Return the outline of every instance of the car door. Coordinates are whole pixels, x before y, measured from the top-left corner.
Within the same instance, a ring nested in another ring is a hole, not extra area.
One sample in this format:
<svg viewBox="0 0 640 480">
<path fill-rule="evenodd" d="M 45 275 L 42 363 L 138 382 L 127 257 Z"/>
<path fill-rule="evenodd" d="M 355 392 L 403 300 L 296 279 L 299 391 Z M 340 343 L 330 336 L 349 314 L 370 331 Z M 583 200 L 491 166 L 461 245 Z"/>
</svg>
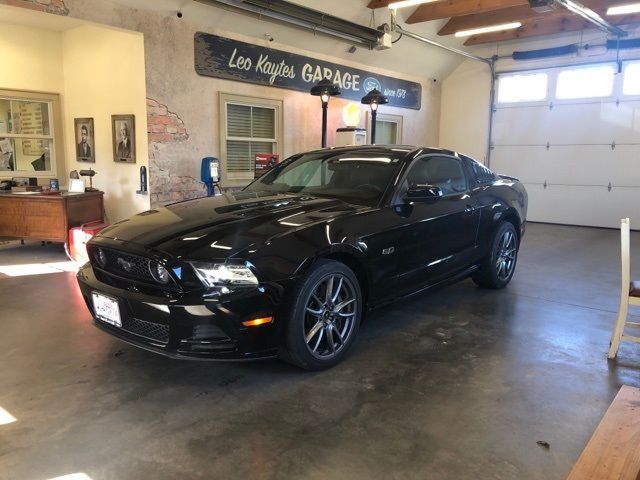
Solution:
<svg viewBox="0 0 640 480">
<path fill-rule="evenodd" d="M 393 199 L 396 211 L 405 216 L 406 226 L 402 238 L 402 252 L 398 259 L 398 287 L 405 291 L 411 291 L 440 281 L 467 267 L 475 250 L 479 220 L 479 214 L 474 198 L 470 193 L 468 180 L 460 158 L 441 154 L 428 154 L 415 159 L 410 166 Z M 407 189 L 417 185 L 428 185 L 439 189 L 442 195 L 421 199 L 406 199 Z"/>
</svg>

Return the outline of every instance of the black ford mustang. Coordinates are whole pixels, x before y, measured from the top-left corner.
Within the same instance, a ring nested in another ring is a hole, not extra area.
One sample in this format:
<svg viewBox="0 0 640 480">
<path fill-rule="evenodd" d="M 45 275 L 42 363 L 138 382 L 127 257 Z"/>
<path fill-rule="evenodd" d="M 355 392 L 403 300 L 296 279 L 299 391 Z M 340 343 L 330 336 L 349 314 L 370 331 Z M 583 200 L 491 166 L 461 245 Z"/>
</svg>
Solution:
<svg viewBox="0 0 640 480">
<path fill-rule="evenodd" d="M 519 244 L 525 228 L 527 193 L 517 179 L 497 175 L 471 158 L 446 150 L 397 146 L 369 146 L 327 149 L 295 155 L 239 192 L 193 200 L 139 213 L 104 230 L 87 244 L 90 261 L 78 273 L 79 286 L 98 327 L 134 345 L 173 357 L 207 359 L 246 359 L 279 357 L 307 369 L 323 369 L 339 362 L 354 342 L 364 310 L 442 284 L 471 276 L 480 287 L 502 288 L 511 280 L 515 269 Z"/>
</svg>

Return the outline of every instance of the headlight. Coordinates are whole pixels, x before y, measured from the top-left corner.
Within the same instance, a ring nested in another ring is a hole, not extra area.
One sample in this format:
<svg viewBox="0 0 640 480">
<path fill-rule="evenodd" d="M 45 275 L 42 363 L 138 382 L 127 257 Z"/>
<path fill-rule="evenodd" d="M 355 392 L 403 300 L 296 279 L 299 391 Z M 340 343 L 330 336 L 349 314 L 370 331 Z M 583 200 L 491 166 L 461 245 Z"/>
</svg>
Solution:
<svg viewBox="0 0 640 480">
<path fill-rule="evenodd" d="M 229 264 L 219 264 L 199 262 L 191 262 L 192 265 L 197 275 L 206 287 L 250 287 L 258 285 L 258 280 L 251 270 L 247 267 L 243 265 Z"/>
<path fill-rule="evenodd" d="M 163 284 L 167 284 L 169 282 L 170 278 L 169 272 L 159 263 L 155 262 L 149 262 L 149 269 L 150 273 L 154 279 L 159 283 Z"/>
</svg>

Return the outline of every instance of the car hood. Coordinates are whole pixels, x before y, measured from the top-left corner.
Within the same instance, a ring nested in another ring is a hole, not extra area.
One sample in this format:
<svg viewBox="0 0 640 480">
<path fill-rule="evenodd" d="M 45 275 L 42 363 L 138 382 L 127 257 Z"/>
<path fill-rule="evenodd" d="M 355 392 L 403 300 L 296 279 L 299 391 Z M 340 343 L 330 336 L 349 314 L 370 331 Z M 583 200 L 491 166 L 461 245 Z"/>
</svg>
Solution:
<svg viewBox="0 0 640 480">
<path fill-rule="evenodd" d="M 323 221 L 369 209 L 369 207 L 357 206 L 335 199 L 280 194 L 276 195 L 260 196 L 243 192 L 236 192 L 214 197 L 207 197 L 149 210 L 116 223 L 100 232 L 99 236 L 142 245 L 181 258 L 202 259 L 231 257 L 244 250 L 261 245 L 279 236 Z"/>
</svg>

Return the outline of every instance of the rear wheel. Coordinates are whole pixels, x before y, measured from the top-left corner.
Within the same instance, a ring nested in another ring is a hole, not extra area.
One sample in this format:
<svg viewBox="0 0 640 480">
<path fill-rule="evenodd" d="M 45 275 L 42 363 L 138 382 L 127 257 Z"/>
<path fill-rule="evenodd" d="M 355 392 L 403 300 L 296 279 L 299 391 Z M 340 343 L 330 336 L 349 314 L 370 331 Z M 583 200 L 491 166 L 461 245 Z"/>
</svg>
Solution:
<svg viewBox="0 0 640 480">
<path fill-rule="evenodd" d="M 518 241 L 516 229 L 512 223 L 508 222 L 503 222 L 498 227 L 494 236 L 489 253 L 482 263 L 479 271 L 472 277 L 475 283 L 479 286 L 487 288 L 500 289 L 505 287 L 510 281 L 514 273 L 517 260 L 518 250 Z"/>
<path fill-rule="evenodd" d="M 280 356 L 283 360 L 308 370 L 321 370 L 334 366 L 342 360 L 353 343 L 359 327 L 362 309 L 362 294 L 357 278 L 347 266 L 339 262 L 330 260 L 319 260 L 304 278 L 293 296 L 289 309 L 284 344 L 281 348 Z"/>
</svg>

